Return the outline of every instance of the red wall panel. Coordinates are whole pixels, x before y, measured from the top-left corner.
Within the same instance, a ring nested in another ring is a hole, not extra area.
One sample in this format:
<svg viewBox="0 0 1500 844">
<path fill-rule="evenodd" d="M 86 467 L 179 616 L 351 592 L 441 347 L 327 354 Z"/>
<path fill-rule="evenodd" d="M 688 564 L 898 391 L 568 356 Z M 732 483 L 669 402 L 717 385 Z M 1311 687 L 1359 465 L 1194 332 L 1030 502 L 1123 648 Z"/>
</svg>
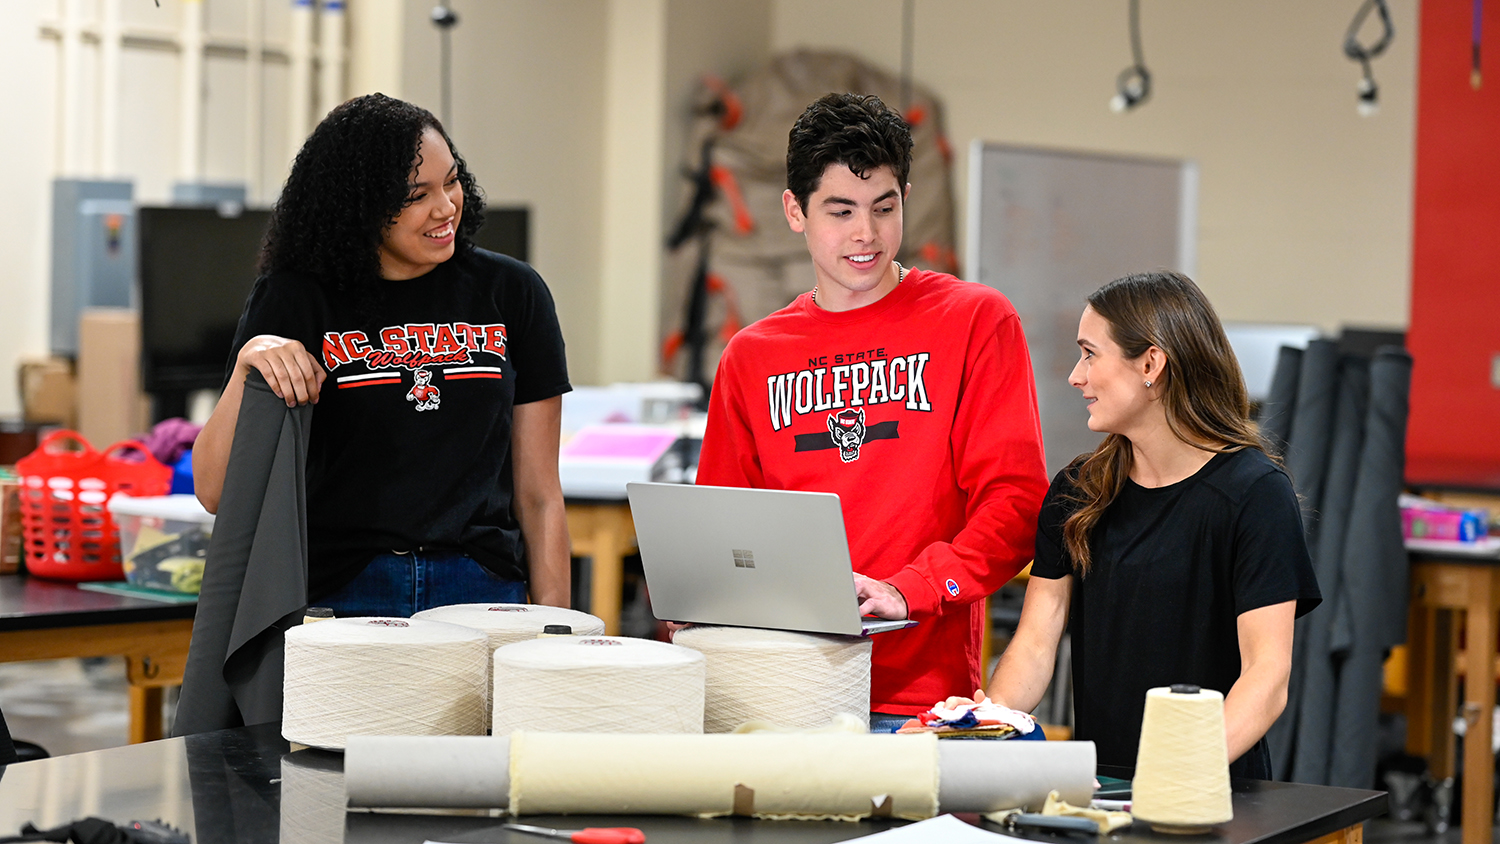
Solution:
<svg viewBox="0 0 1500 844">
<path fill-rule="evenodd" d="M 1500 464 L 1500 392 L 1490 384 L 1491 357 L 1500 352 L 1500 30 L 1500 8 L 1488 3 L 1484 31 L 1488 77 L 1478 91 L 1469 84 L 1472 3 L 1455 0 L 1425 0 L 1421 3 L 1418 83 L 1412 301 L 1408 343 L 1415 360 L 1408 440 L 1409 460 Z"/>
</svg>

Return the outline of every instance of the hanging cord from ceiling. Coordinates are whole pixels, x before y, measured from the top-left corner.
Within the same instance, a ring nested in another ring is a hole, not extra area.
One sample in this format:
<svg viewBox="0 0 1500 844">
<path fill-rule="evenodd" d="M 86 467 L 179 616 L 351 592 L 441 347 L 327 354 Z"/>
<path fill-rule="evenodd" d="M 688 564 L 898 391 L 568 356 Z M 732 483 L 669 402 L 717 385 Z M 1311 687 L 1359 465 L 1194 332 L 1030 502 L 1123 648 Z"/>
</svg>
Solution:
<svg viewBox="0 0 1500 844">
<path fill-rule="evenodd" d="M 1386 0 L 1364 0 L 1353 19 L 1344 39 L 1343 50 L 1347 57 L 1361 64 L 1362 78 L 1357 84 L 1358 99 L 1357 104 L 1358 113 L 1363 116 L 1371 116 L 1378 112 L 1379 102 L 1379 89 L 1373 77 L 1371 66 L 1372 60 L 1384 53 L 1394 38 L 1394 29 Z M 1360 43 L 1358 35 L 1372 11 L 1378 11 L 1382 29 L 1381 35 L 1376 42 L 1367 47 Z"/>
<path fill-rule="evenodd" d="M 900 91 L 901 97 L 900 108 L 903 115 L 910 113 L 912 106 L 912 86 L 914 55 L 914 32 L 915 0 L 903 0 L 902 47 L 900 79 Z"/>
<path fill-rule="evenodd" d="M 431 20 L 440 32 L 440 59 L 441 119 L 449 134 L 453 133 L 451 95 L 452 91 L 452 64 L 451 45 L 452 31 L 459 22 L 458 16 L 447 4 L 445 0 L 431 10 Z"/>
<path fill-rule="evenodd" d="M 1152 90 L 1150 73 L 1145 64 L 1140 32 L 1140 15 L 1139 0 L 1129 0 L 1129 29 L 1133 61 L 1132 65 L 1126 68 L 1117 76 L 1116 85 L 1117 92 L 1110 102 L 1111 109 L 1118 113 L 1126 112 L 1142 104 L 1149 99 Z"/>
</svg>

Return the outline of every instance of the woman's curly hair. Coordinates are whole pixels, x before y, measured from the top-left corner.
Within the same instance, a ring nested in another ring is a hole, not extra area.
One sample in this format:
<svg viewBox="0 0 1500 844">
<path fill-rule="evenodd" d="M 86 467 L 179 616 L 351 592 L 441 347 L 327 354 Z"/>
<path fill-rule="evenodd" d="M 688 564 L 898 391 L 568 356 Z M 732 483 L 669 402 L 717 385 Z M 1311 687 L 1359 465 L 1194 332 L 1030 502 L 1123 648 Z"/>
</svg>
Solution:
<svg viewBox="0 0 1500 844">
<path fill-rule="evenodd" d="M 455 255 L 465 255 L 473 249 L 473 236 L 483 223 L 484 194 L 435 115 L 419 106 L 377 93 L 352 99 L 334 108 L 312 132 L 296 156 L 281 193 L 272 210 L 257 266 L 260 274 L 289 271 L 307 274 L 353 297 L 359 310 L 367 316 L 377 292 L 372 281 L 380 277 L 379 247 L 385 231 L 409 203 L 409 181 L 422 134 L 429 128 L 441 134 L 454 158 L 465 203 L 456 234 Z"/>
</svg>

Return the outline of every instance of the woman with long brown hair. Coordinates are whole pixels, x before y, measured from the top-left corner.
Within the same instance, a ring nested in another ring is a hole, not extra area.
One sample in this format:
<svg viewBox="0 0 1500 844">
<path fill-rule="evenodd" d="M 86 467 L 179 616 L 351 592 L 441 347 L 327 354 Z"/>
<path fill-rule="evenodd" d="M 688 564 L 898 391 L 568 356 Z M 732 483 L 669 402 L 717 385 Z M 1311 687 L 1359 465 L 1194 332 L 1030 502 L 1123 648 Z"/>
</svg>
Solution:
<svg viewBox="0 0 1500 844">
<path fill-rule="evenodd" d="M 1189 278 L 1168 271 L 1119 278 L 1090 295 L 1079 325 L 1080 360 L 1068 378 L 1088 402 L 1090 429 L 1107 435 L 1096 451 L 1079 457 L 1055 477 L 1041 511 L 1033 568 L 1018 629 L 989 683 L 989 696 L 1009 707 L 1029 711 L 1038 703 L 1052 675 L 1057 647 L 1065 626 L 1071 634 L 1076 739 L 1095 741 L 1100 765 L 1134 767 L 1146 689 L 1185 682 L 1225 693 L 1226 740 L 1233 775 L 1268 780 L 1272 774 L 1263 736 L 1285 706 L 1295 619 L 1321 601 L 1303 538 L 1299 506 L 1290 481 L 1251 420 L 1244 380 L 1220 323 L 1208 300 Z"/>
</svg>

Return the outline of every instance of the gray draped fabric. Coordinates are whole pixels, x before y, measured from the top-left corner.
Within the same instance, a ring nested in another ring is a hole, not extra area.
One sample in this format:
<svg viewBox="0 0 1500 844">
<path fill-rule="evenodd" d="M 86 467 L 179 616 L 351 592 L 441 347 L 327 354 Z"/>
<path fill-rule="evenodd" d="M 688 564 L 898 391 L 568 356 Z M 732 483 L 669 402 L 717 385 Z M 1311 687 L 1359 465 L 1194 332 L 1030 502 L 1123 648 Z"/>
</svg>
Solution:
<svg viewBox="0 0 1500 844">
<path fill-rule="evenodd" d="M 1319 339 L 1311 341 L 1302 356 L 1294 407 L 1290 421 L 1285 464 L 1302 503 L 1304 524 L 1310 554 L 1315 553 L 1321 501 L 1333 427 L 1339 355 L 1336 341 Z M 1286 708 L 1267 734 L 1273 770 L 1283 776 L 1291 770 L 1302 684 L 1302 668 L 1306 663 L 1309 615 L 1297 620 L 1295 629 L 1292 673 L 1289 682 Z"/>
<path fill-rule="evenodd" d="M 1302 675 L 1293 761 L 1289 771 L 1291 780 L 1306 783 L 1326 783 L 1333 723 L 1332 701 L 1335 691 L 1336 675 L 1332 643 L 1335 620 L 1346 618 L 1350 610 L 1342 581 L 1342 557 L 1362 449 L 1369 388 L 1369 361 L 1348 355 L 1340 361 L 1337 404 L 1321 513 L 1321 528 L 1316 546 L 1310 548 L 1323 603 L 1305 618 L 1306 646 L 1302 663 L 1294 667 Z"/>
<path fill-rule="evenodd" d="M 1412 360 L 1402 348 L 1382 347 L 1369 362 L 1344 357 L 1337 365 L 1336 378 L 1330 371 L 1333 343 L 1315 341 L 1303 356 L 1286 460 L 1307 514 L 1309 547 L 1324 603 L 1297 623 L 1287 709 L 1269 734 L 1275 773 L 1298 782 L 1370 789 L 1374 783 L 1377 722 L 1385 656 L 1391 647 L 1405 640 L 1408 578 L 1398 501 L 1404 474 L 1404 443 Z"/>
<path fill-rule="evenodd" d="M 1261 408 L 1258 422 L 1263 432 L 1280 454 L 1285 455 L 1300 377 L 1303 349 L 1291 346 L 1284 346 L 1280 348 L 1268 396 Z"/>
<path fill-rule="evenodd" d="M 173 733 L 178 736 L 278 720 L 281 716 L 283 669 L 283 631 L 299 622 L 306 604 L 307 550 L 304 470 L 313 406 L 290 408 L 272 392 L 258 372 L 252 371 L 246 383 L 214 531 L 210 542 L 187 665 Z"/>
<path fill-rule="evenodd" d="M 1384 660 L 1391 647 L 1405 641 L 1409 582 L 1408 560 L 1403 541 L 1398 501 L 1404 478 L 1404 454 L 1412 358 L 1403 348 L 1383 347 L 1377 351 L 1370 370 L 1370 401 L 1341 570 L 1349 608 L 1347 638 L 1335 626 L 1335 647 L 1348 647 L 1339 675 L 1328 785 L 1372 789 L 1376 765 L 1375 742 Z"/>
</svg>

